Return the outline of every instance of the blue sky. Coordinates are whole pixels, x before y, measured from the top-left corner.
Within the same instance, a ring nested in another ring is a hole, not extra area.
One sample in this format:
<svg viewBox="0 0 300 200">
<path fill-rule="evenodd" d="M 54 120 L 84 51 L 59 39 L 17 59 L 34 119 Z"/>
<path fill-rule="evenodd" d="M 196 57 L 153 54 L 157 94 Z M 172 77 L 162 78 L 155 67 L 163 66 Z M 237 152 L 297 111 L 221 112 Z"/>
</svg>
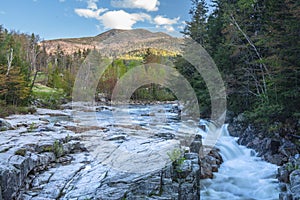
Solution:
<svg viewBox="0 0 300 200">
<path fill-rule="evenodd" d="M 181 36 L 180 32 L 184 26 L 184 21 L 191 19 L 188 13 L 191 6 L 190 0 L 0 0 L 0 23 L 6 28 L 10 30 L 14 30 L 31 34 L 32 33 L 38 34 L 43 39 L 70 38 L 75 37 L 94 36 L 107 30 L 114 28 L 126 29 L 143 28 L 156 32 L 163 31 L 175 36 Z"/>
</svg>

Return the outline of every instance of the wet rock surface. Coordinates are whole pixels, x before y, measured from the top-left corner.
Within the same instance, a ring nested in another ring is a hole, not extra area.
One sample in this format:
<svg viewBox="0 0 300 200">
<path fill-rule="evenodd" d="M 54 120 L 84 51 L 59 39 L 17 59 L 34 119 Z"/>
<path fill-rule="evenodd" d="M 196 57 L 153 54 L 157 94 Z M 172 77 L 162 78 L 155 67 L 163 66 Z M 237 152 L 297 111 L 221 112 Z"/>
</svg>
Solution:
<svg viewBox="0 0 300 200">
<path fill-rule="evenodd" d="M 94 123 L 91 129 L 81 122 L 90 120 L 83 117 L 81 121 L 71 121 L 73 113 L 69 110 L 55 111 L 44 109 L 38 109 L 36 115 L 15 115 L 4 119 L 16 130 L 7 130 L 0 132 L 0 199 L 8 200 L 13 199 L 31 200 L 52 199 L 200 199 L 200 174 L 199 145 L 194 145 L 193 151 L 182 152 L 180 161 L 169 156 L 174 150 L 181 149 L 181 145 L 177 135 L 172 134 L 169 126 L 163 128 L 161 123 L 156 129 L 150 128 L 143 124 L 157 124 L 155 120 L 130 126 L 121 124 L 113 126 L 108 123 Z M 84 108 L 83 116 L 87 116 L 90 109 Z M 192 144 L 198 144 L 201 139 L 196 137 Z M 101 112 L 107 112 L 112 110 L 100 108 Z M 72 131 L 79 128 L 78 132 Z M 149 116 L 155 118 L 156 116 Z"/>
<path fill-rule="evenodd" d="M 281 191 L 279 200 L 296 200 L 300 199 L 300 155 L 296 154 L 295 156 L 292 156 L 288 159 L 290 160 L 278 169 L 278 179 L 282 182 L 281 187 L 282 193 Z"/>
<path fill-rule="evenodd" d="M 211 150 L 206 156 L 201 159 L 201 174 L 200 178 L 202 179 L 213 178 L 213 174 L 214 172 L 218 172 L 218 170 L 223 161 L 223 160 L 220 154 L 218 149 L 215 148 Z"/>
</svg>

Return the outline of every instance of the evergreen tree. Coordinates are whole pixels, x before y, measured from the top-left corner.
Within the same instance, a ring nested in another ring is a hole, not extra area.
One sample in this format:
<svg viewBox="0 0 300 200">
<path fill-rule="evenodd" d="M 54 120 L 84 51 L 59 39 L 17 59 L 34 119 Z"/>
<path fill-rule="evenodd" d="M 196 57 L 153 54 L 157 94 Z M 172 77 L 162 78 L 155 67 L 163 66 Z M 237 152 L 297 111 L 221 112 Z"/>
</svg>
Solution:
<svg viewBox="0 0 300 200">
<path fill-rule="evenodd" d="M 190 63 L 185 60 L 179 55 L 175 63 L 176 68 L 180 74 L 184 75 L 186 79 L 187 79 L 194 90 L 197 96 L 200 107 L 200 111 L 202 116 L 207 117 L 211 113 L 210 106 L 210 96 L 204 80 L 199 72 Z M 193 6 L 190 10 L 190 15 L 192 15 L 191 21 L 185 23 L 187 24 L 183 32 L 186 37 L 191 39 L 195 41 L 201 45 L 205 48 L 209 46 L 208 40 L 209 40 L 207 28 L 207 12 L 208 12 L 206 4 L 204 0 L 192 0 L 192 4 Z M 185 51 L 184 47 L 182 51 Z"/>
<path fill-rule="evenodd" d="M 193 7 L 191 8 L 189 13 L 192 17 L 191 21 L 190 22 L 186 22 L 186 26 L 183 32 L 185 35 L 190 37 L 204 47 L 207 43 L 207 33 L 206 29 L 207 11 L 208 13 L 207 6 L 204 0 L 192 0 L 192 5 Z"/>
</svg>

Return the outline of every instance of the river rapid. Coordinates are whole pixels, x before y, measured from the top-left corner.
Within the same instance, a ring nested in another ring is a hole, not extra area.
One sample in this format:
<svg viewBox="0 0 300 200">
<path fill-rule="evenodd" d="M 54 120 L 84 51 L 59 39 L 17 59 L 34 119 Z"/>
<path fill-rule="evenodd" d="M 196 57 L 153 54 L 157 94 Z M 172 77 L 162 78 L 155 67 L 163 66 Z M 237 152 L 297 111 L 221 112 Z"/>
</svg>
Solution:
<svg viewBox="0 0 300 200">
<path fill-rule="evenodd" d="M 221 132 L 221 136 L 215 146 L 220 149 L 220 153 L 224 161 L 220 167 L 218 172 L 214 174 L 214 179 L 209 179 L 201 180 L 202 189 L 201 192 L 201 200 L 217 200 L 221 199 L 225 200 L 275 200 L 279 199 L 279 190 L 278 181 L 276 175 L 278 166 L 269 163 L 261 159 L 254 150 L 246 148 L 245 146 L 238 145 L 237 140 L 238 138 L 231 137 L 227 129 L 227 125 L 223 125 Z M 201 120 L 200 122 L 206 126 L 206 132 L 203 133 L 204 137 L 209 131 L 216 131 L 214 127 L 209 122 Z"/>
</svg>

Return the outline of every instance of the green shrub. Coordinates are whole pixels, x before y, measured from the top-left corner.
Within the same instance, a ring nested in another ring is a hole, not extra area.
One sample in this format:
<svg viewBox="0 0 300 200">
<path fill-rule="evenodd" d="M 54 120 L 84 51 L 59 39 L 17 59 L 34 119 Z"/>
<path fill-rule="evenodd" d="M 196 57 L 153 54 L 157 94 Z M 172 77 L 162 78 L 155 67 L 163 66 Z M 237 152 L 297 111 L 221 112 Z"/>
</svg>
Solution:
<svg viewBox="0 0 300 200">
<path fill-rule="evenodd" d="M 286 164 L 286 169 L 291 172 L 292 171 L 299 169 L 300 169 L 300 166 L 296 164 L 295 165 L 289 162 Z"/>
<path fill-rule="evenodd" d="M 167 152 L 168 157 L 169 157 L 173 164 L 173 166 L 175 167 L 176 171 L 177 169 L 180 173 L 179 168 L 183 163 L 185 159 L 183 155 L 183 153 L 181 149 L 177 148 L 175 149 L 171 152 Z"/>
<path fill-rule="evenodd" d="M 52 147 L 54 153 L 56 157 L 61 157 L 64 153 L 63 144 L 57 140 L 56 140 L 53 145 L 53 149 Z"/>
<path fill-rule="evenodd" d="M 35 108 L 31 107 L 27 107 L 21 106 L 23 107 L 11 105 L 6 105 L 5 103 L 1 102 L 0 103 L 0 117 L 6 117 L 10 115 L 17 114 L 26 114 L 31 113 L 32 115 L 35 111 L 36 112 Z"/>
<path fill-rule="evenodd" d="M 38 127 L 36 125 L 34 122 L 32 122 L 27 129 L 30 133 L 31 132 Z"/>
<path fill-rule="evenodd" d="M 27 151 L 26 149 L 22 148 L 20 149 L 18 149 L 15 153 L 15 155 L 25 156 Z"/>
</svg>

